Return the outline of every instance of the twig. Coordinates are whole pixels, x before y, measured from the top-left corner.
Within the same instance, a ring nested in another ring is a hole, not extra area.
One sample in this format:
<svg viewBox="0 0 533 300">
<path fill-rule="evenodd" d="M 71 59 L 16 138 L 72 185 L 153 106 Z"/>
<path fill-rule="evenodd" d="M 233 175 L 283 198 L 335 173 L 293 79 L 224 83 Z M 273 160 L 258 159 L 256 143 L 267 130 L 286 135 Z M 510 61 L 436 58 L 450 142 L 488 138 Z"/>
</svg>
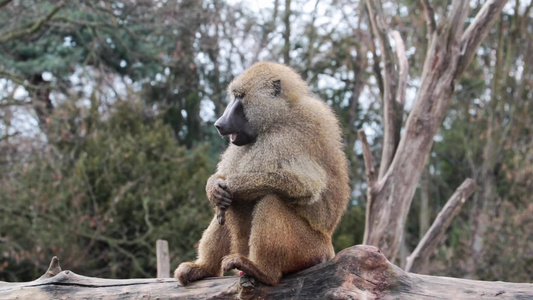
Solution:
<svg viewBox="0 0 533 300">
<path fill-rule="evenodd" d="M 32 34 L 38 31 L 42 26 L 44 24 L 49 20 L 63 7 L 66 2 L 62 1 L 57 5 L 45 16 L 35 22 L 30 28 L 26 29 L 17 29 L 0 38 L 0 44 L 8 42 L 12 40 Z"/>
<path fill-rule="evenodd" d="M 0 107 L 4 107 L 17 106 L 31 105 L 32 103 L 31 101 L 13 100 L 11 101 L 4 99 L 0 101 Z"/>
<path fill-rule="evenodd" d="M 25 79 L 20 77 L 15 74 L 1 70 L 0 71 L 0 78 L 4 78 L 12 81 L 17 84 L 24 86 L 25 89 L 29 91 L 33 91 L 33 90 L 37 89 L 37 86 L 30 83 L 26 80 Z"/>
<path fill-rule="evenodd" d="M 259 61 L 259 53 L 266 48 L 266 45 L 270 42 L 271 38 L 269 38 L 270 34 L 276 29 L 277 16 L 279 11 L 279 0 L 275 0 L 274 3 L 273 13 L 272 20 L 268 22 L 264 25 L 264 30 L 263 30 L 261 39 L 258 44 L 254 51 L 252 62 L 255 62 Z"/>
<path fill-rule="evenodd" d="M 60 266 L 59 260 L 57 256 L 54 256 L 51 261 L 49 266 L 46 272 L 42 276 L 38 278 L 38 280 L 43 279 L 51 278 L 60 273 L 62 270 Z"/>
<path fill-rule="evenodd" d="M 445 206 L 441 210 L 430 228 L 419 243 L 413 252 L 407 259 L 405 271 L 410 272 L 417 272 L 423 268 L 429 258 L 441 241 L 444 234 L 454 218 L 460 211 L 467 198 L 470 197 L 477 187 L 475 181 L 469 178 L 464 181 L 447 202 Z"/>
<path fill-rule="evenodd" d="M 99 213 L 98 203 L 91 184 L 85 168 L 83 164 L 80 164 L 83 179 L 87 187 L 87 189 L 89 193 L 91 201 L 92 201 L 94 213 L 97 214 Z"/>
<path fill-rule="evenodd" d="M 9 139 L 20 134 L 22 132 L 18 131 L 16 132 L 15 133 L 2 136 L 0 136 L 0 142 L 4 141 L 5 140 L 7 141 Z"/>
</svg>

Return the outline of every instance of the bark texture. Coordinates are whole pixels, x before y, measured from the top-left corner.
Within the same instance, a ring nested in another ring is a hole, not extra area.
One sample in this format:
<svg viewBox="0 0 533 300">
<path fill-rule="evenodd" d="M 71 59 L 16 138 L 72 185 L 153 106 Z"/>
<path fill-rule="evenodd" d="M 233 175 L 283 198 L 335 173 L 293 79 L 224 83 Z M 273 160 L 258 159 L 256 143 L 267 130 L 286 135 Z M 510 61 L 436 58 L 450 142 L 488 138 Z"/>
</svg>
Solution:
<svg viewBox="0 0 533 300">
<path fill-rule="evenodd" d="M 173 279 L 105 279 L 82 276 L 70 271 L 61 271 L 57 259 L 53 259 L 47 276 L 31 282 L 19 283 L 0 282 L 0 299 L 166 299 L 170 298 L 175 299 L 481 299 L 531 299 L 533 295 L 533 284 L 526 284 L 476 281 L 414 274 L 405 272 L 389 262 L 377 248 L 370 246 L 354 246 L 339 253 L 334 259 L 292 275 L 285 277 L 277 287 L 256 285 L 250 277 L 236 277 L 210 278 L 182 287 Z"/>
</svg>

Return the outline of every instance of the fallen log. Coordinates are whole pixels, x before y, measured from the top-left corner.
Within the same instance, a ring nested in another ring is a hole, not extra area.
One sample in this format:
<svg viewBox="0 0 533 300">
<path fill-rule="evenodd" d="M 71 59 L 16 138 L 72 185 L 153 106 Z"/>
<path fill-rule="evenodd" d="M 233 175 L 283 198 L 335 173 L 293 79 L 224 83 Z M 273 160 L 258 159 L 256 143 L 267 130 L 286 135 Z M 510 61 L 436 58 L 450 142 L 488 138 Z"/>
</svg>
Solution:
<svg viewBox="0 0 533 300">
<path fill-rule="evenodd" d="M 0 282 L 0 299 L 179 299 L 533 299 L 533 284 L 478 281 L 407 273 L 387 260 L 376 247 L 359 245 L 343 250 L 333 259 L 327 262 L 285 277 L 276 288 L 255 283 L 252 278 L 246 276 L 240 277 L 233 276 L 204 279 L 184 287 L 178 285 L 174 279 L 105 279 L 82 276 L 70 271 L 61 271 L 57 258 L 53 257 L 49 270 L 40 278 L 31 282 L 16 283 Z"/>
</svg>

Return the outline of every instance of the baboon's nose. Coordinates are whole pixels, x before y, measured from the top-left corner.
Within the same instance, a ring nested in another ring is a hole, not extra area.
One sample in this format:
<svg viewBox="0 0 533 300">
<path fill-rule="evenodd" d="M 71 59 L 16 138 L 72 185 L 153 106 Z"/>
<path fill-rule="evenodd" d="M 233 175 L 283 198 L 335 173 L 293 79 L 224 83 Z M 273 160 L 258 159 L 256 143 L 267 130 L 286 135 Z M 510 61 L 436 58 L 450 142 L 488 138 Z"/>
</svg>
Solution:
<svg viewBox="0 0 533 300">
<path fill-rule="evenodd" d="M 223 118 L 224 117 L 220 117 L 214 124 L 214 125 L 217 129 L 220 135 L 226 135 L 229 134 L 225 132 L 226 130 L 227 125 Z"/>
</svg>

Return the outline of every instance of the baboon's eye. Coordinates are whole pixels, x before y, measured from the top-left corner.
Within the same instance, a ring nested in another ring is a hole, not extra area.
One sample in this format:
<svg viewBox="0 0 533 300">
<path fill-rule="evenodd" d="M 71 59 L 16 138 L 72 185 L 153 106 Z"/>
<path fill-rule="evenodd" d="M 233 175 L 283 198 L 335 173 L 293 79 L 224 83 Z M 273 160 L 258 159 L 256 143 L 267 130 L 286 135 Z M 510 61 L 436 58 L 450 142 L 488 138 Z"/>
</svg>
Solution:
<svg viewBox="0 0 533 300">
<path fill-rule="evenodd" d="M 281 84 L 281 80 L 278 79 L 278 80 L 273 81 L 273 96 L 276 97 L 280 96 L 282 88 Z"/>
<path fill-rule="evenodd" d="M 235 87 L 232 92 L 233 92 L 233 96 L 236 98 L 241 98 L 241 99 L 245 96 L 245 92 L 243 88 L 241 87 Z"/>
</svg>

